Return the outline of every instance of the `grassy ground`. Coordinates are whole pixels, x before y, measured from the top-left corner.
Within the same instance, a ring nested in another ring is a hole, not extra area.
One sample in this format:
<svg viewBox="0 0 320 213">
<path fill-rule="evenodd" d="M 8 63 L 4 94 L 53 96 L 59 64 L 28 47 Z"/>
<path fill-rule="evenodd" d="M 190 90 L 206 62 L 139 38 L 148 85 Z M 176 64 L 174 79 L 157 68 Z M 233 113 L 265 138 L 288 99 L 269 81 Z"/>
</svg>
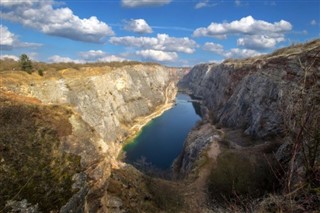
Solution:
<svg viewBox="0 0 320 213">
<path fill-rule="evenodd" d="M 42 106 L 36 103 L 32 99 L 21 102 L 17 96 L 14 101 L 13 98 L 0 94 L 0 124 L 1 122 L 0 134 L 0 211 L 8 211 L 4 208 L 7 201 L 27 199 L 28 203 L 38 204 L 40 210 L 47 213 L 51 210 L 58 210 L 61 206 L 65 204 L 74 193 L 72 186 L 72 176 L 81 170 L 80 165 L 80 158 L 74 155 L 65 153 L 61 150 L 60 143 L 61 137 L 69 135 L 72 130 L 68 119 L 69 111 L 61 107 L 51 106 Z"/>
</svg>

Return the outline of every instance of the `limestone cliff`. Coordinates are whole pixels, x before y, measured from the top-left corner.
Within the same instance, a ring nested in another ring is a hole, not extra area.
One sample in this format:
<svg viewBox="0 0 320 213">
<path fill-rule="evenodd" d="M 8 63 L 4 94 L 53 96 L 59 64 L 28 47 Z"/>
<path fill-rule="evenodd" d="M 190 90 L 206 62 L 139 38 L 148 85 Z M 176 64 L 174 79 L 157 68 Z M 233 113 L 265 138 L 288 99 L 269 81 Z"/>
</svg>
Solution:
<svg viewBox="0 0 320 213">
<path fill-rule="evenodd" d="M 194 67 L 179 83 L 180 88 L 187 90 L 194 95 L 202 99 L 205 106 L 207 106 L 214 122 L 226 127 L 239 128 L 243 128 L 246 134 L 259 138 L 281 134 L 283 129 L 282 125 L 283 117 L 283 105 L 286 105 L 286 97 L 294 90 L 298 91 L 302 84 L 301 79 L 310 80 L 307 72 L 312 73 L 319 68 L 319 63 L 320 39 L 303 45 L 299 45 L 279 50 L 272 54 L 241 60 L 227 60 L 220 64 L 201 64 Z"/>
<path fill-rule="evenodd" d="M 175 97 L 176 91 L 176 71 L 172 68 L 168 68 L 158 65 L 148 65 L 138 64 L 115 68 L 109 67 L 84 67 L 79 70 L 67 69 L 51 74 L 46 72 L 43 78 L 35 74 L 30 75 L 23 72 L 1 72 L 1 96 L 15 103 L 18 96 L 22 106 L 27 99 L 36 100 L 37 105 L 50 106 L 59 106 L 67 110 L 65 123 L 72 128 L 67 134 L 62 136 L 58 135 L 60 148 L 54 152 L 64 151 L 81 156 L 81 163 L 84 173 L 75 177 L 76 181 L 81 182 L 80 189 L 61 210 L 62 212 L 73 211 L 82 211 L 89 210 L 93 212 L 106 212 L 106 192 L 107 180 L 112 169 L 121 166 L 116 159 L 122 147 L 123 140 L 130 135 L 135 133 L 145 121 L 144 117 L 168 107 Z M 49 120 L 53 114 L 48 113 Z M 17 122 L 19 126 L 19 117 Z"/>
<path fill-rule="evenodd" d="M 318 115 L 316 106 L 319 95 L 319 90 L 307 91 L 319 84 L 320 50 L 320 39 L 311 42 L 281 49 L 271 54 L 242 60 L 227 60 L 220 64 L 204 64 L 196 65 L 178 84 L 179 88 L 201 99 L 203 104 L 207 109 L 202 111 L 207 112 L 205 118 L 224 132 L 224 136 L 220 140 L 221 145 L 235 150 L 250 149 L 257 145 L 260 154 L 264 155 L 264 151 L 261 147 L 270 145 L 267 151 L 277 152 L 277 159 L 282 162 L 289 162 L 291 152 L 290 137 L 297 138 L 299 122 L 312 113 L 314 118 L 308 120 L 310 125 L 317 126 Z M 198 135 L 199 130 L 194 129 L 185 142 L 183 150 L 175 162 L 174 168 L 178 176 L 186 176 L 196 169 L 203 156 L 202 151 L 206 150 L 215 134 L 208 131 Z M 303 101 L 306 109 L 302 112 L 301 105 Z M 283 145 L 277 150 L 280 145 L 277 141 L 281 141 Z M 301 164 L 295 166 L 301 170 Z M 309 113 L 303 115 L 307 109 Z M 282 167 L 288 167 L 284 163 Z M 301 93 L 303 98 L 299 98 Z M 277 140 L 279 136 L 283 138 Z"/>
</svg>

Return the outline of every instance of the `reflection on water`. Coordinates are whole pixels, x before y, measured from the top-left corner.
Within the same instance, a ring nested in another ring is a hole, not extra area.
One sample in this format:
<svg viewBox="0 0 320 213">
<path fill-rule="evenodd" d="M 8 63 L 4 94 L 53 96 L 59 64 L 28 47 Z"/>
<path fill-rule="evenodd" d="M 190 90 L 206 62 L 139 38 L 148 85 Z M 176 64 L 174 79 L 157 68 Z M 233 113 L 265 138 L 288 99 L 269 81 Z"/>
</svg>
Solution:
<svg viewBox="0 0 320 213">
<path fill-rule="evenodd" d="M 178 94 L 176 98 L 176 105 L 171 109 L 165 112 L 160 116 L 151 121 L 143 128 L 138 136 L 130 143 L 124 147 L 126 154 L 125 161 L 143 169 L 150 168 L 157 170 L 166 170 L 170 168 L 173 161 L 179 154 L 183 147 L 184 140 L 186 139 L 187 135 L 196 122 L 200 120 L 200 107 L 198 102 L 191 102 L 191 98 L 187 95 L 183 94 Z"/>
</svg>

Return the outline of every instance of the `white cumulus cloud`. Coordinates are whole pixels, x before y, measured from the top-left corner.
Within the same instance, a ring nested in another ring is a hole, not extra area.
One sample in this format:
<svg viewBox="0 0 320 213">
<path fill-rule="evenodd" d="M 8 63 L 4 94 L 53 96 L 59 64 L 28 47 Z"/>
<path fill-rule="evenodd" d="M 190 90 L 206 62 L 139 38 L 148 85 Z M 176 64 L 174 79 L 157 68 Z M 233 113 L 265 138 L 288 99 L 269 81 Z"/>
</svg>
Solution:
<svg viewBox="0 0 320 213">
<path fill-rule="evenodd" d="M 151 59 L 151 60 L 163 62 L 164 61 L 173 61 L 177 59 L 178 57 L 177 53 L 173 52 L 167 52 L 159 50 L 155 50 L 150 49 L 146 50 L 137 51 L 136 54 L 141 56 L 146 59 Z"/>
<path fill-rule="evenodd" d="M 84 60 L 87 62 L 97 62 L 95 61 L 103 62 L 120 61 L 124 61 L 128 59 L 119 56 L 113 55 L 111 55 L 101 50 L 90 50 L 85 52 L 80 52 L 79 54 L 82 60 Z"/>
<path fill-rule="evenodd" d="M 125 30 L 137 33 L 152 33 L 152 29 L 144 19 L 132 19 L 128 21 L 125 21 L 125 25 L 124 28 Z"/>
<path fill-rule="evenodd" d="M 82 59 L 91 61 L 92 60 L 97 60 L 97 59 L 105 56 L 107 54 L 104 51 L 100 50 L 91 50 L 84 52 L 80 52 L 79 54 Z"/>
<path fill-rule="evenodd" d="M 121 0 L 123 6 L 126 7 L 135 8 L 133 7 L 138 7 L 155 6 L 162 6 L 170 3 L 172 1 L 170 0 Z"/>
<path fill-rule="evenodd" d="M 14 34 L 10 32 L 6 26 L 0 25 L 0 44 L 2 49 L 7 47 L 8 48 L 12 48 L 12 46 L 13 46 L 16 39 Z"/>
<path fill-rule="evenodd" d="M 157 37 L 136 37 L 132 36 L 118 37 L 111 37 L 109 41 L 113 44 L 117 45 L 121 45 L 141 48 L 144 49 L 150 49 L 166 51 L 181 52 L 190 54 L 194 52 L 196 47 L 197 47 L 197 43 L 193 40 L 190 39 L 186 37 L 181 38 L 171 37 L 166 34 L 158 34 Z"/>
<path fill-rule="evenodd" d="M 57 36 L 79 41 L 99 43 L 102 42 L 105 37 L 115 35 L 110 26 L 99 20 L 94 16 L 82 19 L 74 14 L 72 10 L 66 7 L 58 8 L 52 6 L 56 3 L 51 0 L 50 1 L 44 0 L 32 1 L 28 1 L 11 1 L 7 2 L 1 1 L 1 8 L 0 17 L 4 19 L 23 24 L 23 25 L 40 31 L 46 34 Z"/>
<path fill-rule="evenodd" d="M 229 35 L 236 34 L 243 34 L 250 35 L 260 34 L 269 35 L 269 36 L 282 34 L 291 30 L 293 26 L 288 22 L 284 20 L 280 20 L 279 22 L 270 23 L 262 20 L 255 20 L 252 16 L 248 16 L 240 19 L 231 22 L 217 23 L 212 22 L 208 27 L 204 27 L 198 28 L 193 32 L 193 36 L 197 37 L 204 36 L 214 37 L 221 38 L 225 38 Z"/>
<path fill-rule="evenodd" d="M 285 40 L 284 37 L 280 36 L 281 37 L 272 37 L 264 35 L 252 35 L 250 36 L 246 36 L 237 40 L 237 44 L 238 46 L 242 46 L 249 49 L 266 49 L 275 47 L 278 43 L 283 41 Z"/>
<path fill-rule="evenodd" d="M 10 55 L 4 54 L 5 55 L 0 55 L 0 59 L 13 59 L 14 61 L 18 61 L 19 59 L 20 58 L 14 55 Z"/>
<path fill-rule="evenodd" d="M 34 47 L 38 47 L 42 45 L 38 43 L 21 42 L 15 34 L 9 31 L 9 30 L 7 27 L 0 24 L 0 46 L 2 50 L 10 50 L 14 48 L 23 48 Z"/>
<path fill-rule="evenodd" d="M 224 47 L 220 44 L 215 43 L 211 42 L 206 42 L 203 47 L 204 50 L 210 51 L 218 54 L 221 55 L 224 53 Z"/>
<path fill-rule="evenodd" d="M 52 56 L 48 58 L 49 62 L 56 63 L 84 63 L 86 62 L 82 60 L 72 59 L 68 57 L 58 56 L 60 55 L 56 55 Z"/>
<path fill-rule="evenodd" d="M 262 54 L 254 50 L 246 49 L 232 48 L 231 50 L 227 51 L 224 52 L 223 56 L 226 58 L 245 58 L 257 56 Z"/>
<path fill-rule="evenodd" d="M 203 46 L 203 48 L 204 50 L 213 52 L 224 57 L 225 58 L 244 58 L 256 56 L 260 55 L 262 54 L 255 50 L 247 49 L 233 48 L 229 50 L 225 50 L 223 46 L 220 44 L 215 43 L 211 42 L 206 42 Z"/>
<path fill-rule="evenodd" d="M 96 61 L 105 62 L 118 62 L 127 61 L 127 59 L 125 58 L 114 55 L 107 55 L 105 56 L 100 58 Z"/>
</svg>

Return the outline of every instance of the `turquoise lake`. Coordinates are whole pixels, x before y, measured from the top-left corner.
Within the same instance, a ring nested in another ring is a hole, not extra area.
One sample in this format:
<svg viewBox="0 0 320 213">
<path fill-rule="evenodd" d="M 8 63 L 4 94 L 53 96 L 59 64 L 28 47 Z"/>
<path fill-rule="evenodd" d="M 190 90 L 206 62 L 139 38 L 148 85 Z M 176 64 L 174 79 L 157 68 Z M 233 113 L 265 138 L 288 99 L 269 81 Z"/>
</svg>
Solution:
<svg viewBox="0 0 320 213">
<path fill-rule="evenodd" d="M 179 93 L 176 98 L 176 105 L 172 108 L 166 111 L 160 116 L 154 119 L 144 126 L 136 138 L 130 143 L 123 148 L 126 153 L 125 162 L 135 165 L 137 163 L 143 161 L 155 168 L 163 170 L 169 170 L 174 160 L 182 150 L 184 142 L 189 132 L 198 120 L 202 120 L 198 113 L 197 115 L 199 105 L 190 101 L 193 100 L 187 95 Z"/>
</svg>

